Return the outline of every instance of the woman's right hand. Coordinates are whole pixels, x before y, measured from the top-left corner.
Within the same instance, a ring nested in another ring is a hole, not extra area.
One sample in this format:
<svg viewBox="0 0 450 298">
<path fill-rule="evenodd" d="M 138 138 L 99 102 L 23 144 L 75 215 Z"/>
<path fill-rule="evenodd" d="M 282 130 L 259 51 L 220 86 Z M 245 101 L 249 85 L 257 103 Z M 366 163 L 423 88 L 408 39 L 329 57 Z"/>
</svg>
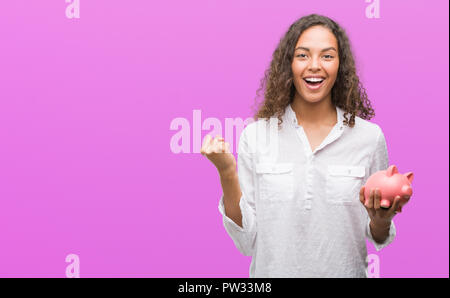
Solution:
<svg viewBox="0 0 450 298">
<path fill-rule="evenodd" d="M 228 142 L 224 142 L 224 138 L 217 134 L 214 139 L 208 134 L 204 138 L 201 150 L 201 154 L 205 156 L 215 165 L 219 172 L 219 174 L 224 174 L 228 172 L 234 172 L 236 169 L 236 161 L 233 155 L 230 151 L 230 145 Z"/>
</svg>

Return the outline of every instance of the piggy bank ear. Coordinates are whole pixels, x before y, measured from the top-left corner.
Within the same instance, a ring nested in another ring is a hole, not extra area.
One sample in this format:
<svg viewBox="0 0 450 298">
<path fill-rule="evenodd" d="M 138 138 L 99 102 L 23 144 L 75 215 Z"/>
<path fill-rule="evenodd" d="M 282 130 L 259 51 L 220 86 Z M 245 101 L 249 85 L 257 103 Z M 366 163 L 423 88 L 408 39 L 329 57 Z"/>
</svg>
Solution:
<svg viewBox="0 0 450 298">
<path fill-rule="evenodd" d="M 413 177 L 413 173 L 412 172 L 408 172 L 404 174 L 406 176 L 410 183 L 412 183 Z"/>
<path fill-rule="evenodd" d="M 391 165 L 387 170 L 387 176 L 389 177 L 393 175 L 394 174 L 398 173 L 398 170 L 396 166 L 395 165 Z"/>
</svg>

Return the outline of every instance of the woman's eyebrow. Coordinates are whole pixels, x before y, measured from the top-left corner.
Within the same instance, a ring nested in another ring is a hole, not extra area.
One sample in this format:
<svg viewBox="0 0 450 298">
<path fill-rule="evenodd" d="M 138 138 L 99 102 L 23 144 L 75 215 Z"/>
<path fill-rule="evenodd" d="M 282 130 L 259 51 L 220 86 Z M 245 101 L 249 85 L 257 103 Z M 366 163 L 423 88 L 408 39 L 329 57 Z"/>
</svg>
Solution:
<svg viewBox="0 0 450 298">
<path fill-rule="evenodd" d="M 329 48 L 325 48 L 320 51 L 323 52 L 330 50 L 333 50 L 337 52 L 337 50 L 333 47 L 327 47 Z M 309 48 L 303 47 L 299 46 L 301 47 L 297 47 L 295 50 L 295 51 L 301 49 L 302 49 L 309 52 L 310 50 Z"/>
</svg>

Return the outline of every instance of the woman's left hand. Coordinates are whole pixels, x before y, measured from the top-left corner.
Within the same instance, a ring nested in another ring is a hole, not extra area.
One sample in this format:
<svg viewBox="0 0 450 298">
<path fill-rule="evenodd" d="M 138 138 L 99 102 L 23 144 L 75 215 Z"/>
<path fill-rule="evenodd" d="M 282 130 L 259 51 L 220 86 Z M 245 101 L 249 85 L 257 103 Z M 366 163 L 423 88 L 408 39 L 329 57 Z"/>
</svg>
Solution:
<svg viewBox="0 0 450 298">
<path fill-rule="evenodd" d="M 402 199 L 408 201 L 410 196 L 405 195 L 404 197 L 396 196 L 392 205 L 388 209 L 384 208 L 381 208 L 380 204 L 381 198 L 381 192 L 378 188 L 372 189 L 370 193 L 370 197 L 366 199 L 364 195 L 365 189 L 364 185 L 360 190 L 360 202 L 363 204 L 367 211 L 371 220 L 375 223 L 380 224 L 389 224 L 394 216 L 401 210 L 399 206 Z"/>
</svg>

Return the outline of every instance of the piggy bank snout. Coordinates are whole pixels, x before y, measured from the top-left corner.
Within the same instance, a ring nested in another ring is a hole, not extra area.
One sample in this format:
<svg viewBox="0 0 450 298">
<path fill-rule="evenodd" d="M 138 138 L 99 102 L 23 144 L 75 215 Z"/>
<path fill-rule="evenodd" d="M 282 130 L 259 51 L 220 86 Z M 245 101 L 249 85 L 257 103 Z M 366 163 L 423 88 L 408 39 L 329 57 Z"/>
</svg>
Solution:
<svg viewBox="0 0 450 298">
<path fill-rule="evenodd" d="M 412 188 L 408 185 L 404 185 L 401 190 L 403 195 L 413 196 L 412 195 Z"/>
</svg>

